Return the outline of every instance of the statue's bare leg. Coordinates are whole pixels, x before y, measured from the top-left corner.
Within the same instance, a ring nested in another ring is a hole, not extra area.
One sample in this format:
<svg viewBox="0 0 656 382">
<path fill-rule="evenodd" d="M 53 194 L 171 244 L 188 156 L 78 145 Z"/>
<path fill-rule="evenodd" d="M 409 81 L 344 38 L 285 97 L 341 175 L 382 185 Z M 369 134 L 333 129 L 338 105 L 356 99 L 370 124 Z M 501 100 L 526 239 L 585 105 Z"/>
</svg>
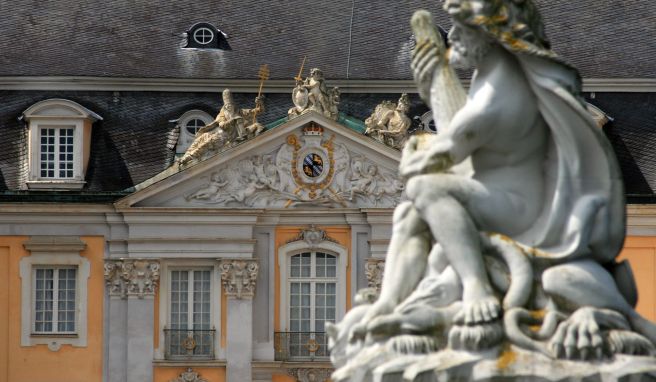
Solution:
<svg viewBox="0 0 656 382">
<path fill-rule="evenodd" d="M 483 230 L 504 233 L 517 229 L 516 225 L 524 223 L 517 205 L 506 193 L 489 189 L 481 183 L 473 179 L 450 174 L 417 175 L 408 181 L 407 191 L 421 217 L 429 226 L 433 236 L 442 246 L 449 261 L 462 281 L 463 289 L 463 308 L 461 314 L 455 319 L 458 323 L 472 325 L 494 321 L 499 317 L 500 309 L 499 300 L 494 294 L 486 272 L 479 240 L 479 231 Z M 496 222 L 495 216 L 511 216 L 514 218 Z"/>
<path fill-rule="evenodd" d="M 425 273 L 431 242 L 429 229 L 410 202 L 405 202 L 396 207 L 394 217 L 393 231 L 387 253 L 385 270 L 382 283 L 381 293 L 378 299 L 369 310 L 359 325 L 354 328 L 352 335 L 353 339 L 362 338 L 366 333 L 367 325 L 376 317 L 391 313 L 398 304 L 411 294 Z"/>
</svg>

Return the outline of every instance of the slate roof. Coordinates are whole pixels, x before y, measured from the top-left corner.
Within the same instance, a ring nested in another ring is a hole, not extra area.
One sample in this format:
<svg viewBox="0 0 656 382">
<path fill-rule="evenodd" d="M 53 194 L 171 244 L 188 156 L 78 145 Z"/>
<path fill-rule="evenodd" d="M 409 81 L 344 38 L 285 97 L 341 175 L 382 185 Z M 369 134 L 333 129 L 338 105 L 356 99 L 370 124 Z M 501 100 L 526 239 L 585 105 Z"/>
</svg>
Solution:
<svg viewBox="0 0 656 382">
<path fill-rule="evenodd" d="M 84 191 L 98 193 L 125 190 L 154 176 L 168 167 L 174 160 L 174 149 L 166 145 L 176 125 L 168 121 L 176 119 L 190 109 L 200 109 L 214 115 L 219 107 L 220 94 L 198 93 L 122 92 L 117 94 L 110 92 L 86 92 L 0 91 L 0 191 L 14 196 L 0 196 L 0 200 L 14 200 L 25 179 L 26 170 L 25 163 L 27 144 L 26 130 L 17 119 L 26 108 L 41 100 L 55 97 L 70 99 L 103 116 L 104 120 L 96 122 L 93 127 L 90 162 L 86 176 L 87 184 Z M 656 134 L 656 93 L 596 93 L 594 99 L 587 99 L 615 119 L 606 125 L 605 131 L 613 146 L 620 162 L 625 182 L 625 191 L 630 200 L 656 201 L 656 153 L 653 149 Z M 399 94 L 350 94 L 342 94 L 340 111 L 361 120 L 369 116 L 374 107 L 383 100 L 398 100 Z M 267 97 L 267 110 L 259 117 L 260 123 L 269 124 L 285 116 L 291 104 L 289 94 L 274 94 Z M 409 114 L 413 116 L 422 114 L 428 110 L 415 94 L 411 96 L 413 106 Z M 243 107 L 251 106 L 253 95 L 235 93 L 235 101 Z"/>
<path fill-rule="evenodd" d="M 328 79 L 410 79 L 409 53 L 412 42 L 409 20 L 413 11 L 420 8 L 432 10 L 441 25 L 448 28 L 448 22 L 438 0 L 371 1 L 335 0 L 246 0 L 171 2 L 97 1 L 60 0 L 36 3 L 26 0 L 13 1 L 0 20 L 0 76 L 91 76 L 169 78 L 219 78 L 230 79 L 255 78 L 259 64 L 270 64 L 272 78 L 287 79 L 296 75 L 302 56 L 308 55 L 308 66 L 322 68 Z M 656 78 L 656 1 L 536 0 L 542 10 L 554 49 L 581 70 L 583 76 L 589 78 Z M 206 21 L 228 34 L 232 51 L 207 51 L 181 48 L 184 44 L 183 33 L 195 23 Z"/>
<path fill-rule="evenodd" d="M 39 91 L 0 91 L 0 191 L 20 189 L 26 178 L 27 130 L 18 119 L 23 111 L 36 102 L 50 98 L 64 98 L 74 101 L 103 116 L 103 120 L 94 123 L 92 132 L 89 165 L 87 170 L 85 191 L 121 191 L 147 180 L 170 166 L 175 158 L 175 149 L 167 144 L 177 125 L 169 121 L 178 119 L 184 112 L 194 109 L 202 110 L 215 116 L 220 106 L 220 94 L 203 93 L 125 92 L 118 93 L 108 92 L 71 91 L 65 92 Z M 341 101 L 344 106 L 341 111 L 361 120 L 366 119 L 377 104 L 387 99 L 397 101 L 399 94 L 344 94 Z M 288 94 L 268 95 L 266 111 L 257 118 L 262 124 L 268 124 L 286 116 L 292 104 Z M 234 93 L 235 102 L 242 107 L 252 107 L 254 95 Z M 427 109 L 416 95 L 411 95 L 414 104 L 410 115 L 422 115 Z"/>
</svg>

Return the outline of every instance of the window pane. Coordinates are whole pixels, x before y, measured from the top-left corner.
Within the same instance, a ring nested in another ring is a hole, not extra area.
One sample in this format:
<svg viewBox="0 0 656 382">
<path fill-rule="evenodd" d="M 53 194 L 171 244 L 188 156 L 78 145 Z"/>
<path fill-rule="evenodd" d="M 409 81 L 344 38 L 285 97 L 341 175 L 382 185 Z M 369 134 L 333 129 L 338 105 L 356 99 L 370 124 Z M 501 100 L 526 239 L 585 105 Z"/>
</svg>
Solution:
<svg viewBox="0 0 656 382">
<path fill-rule="evenodd" d="M 194 298 L 193 305 L 193 320 L 194 318 L 193 327 L 195 329 L 206 330 L 210 329 L 210 270 L 204 270 L 202 271 L 194 271 L 194 287 L 193 294 Z"/>
</svg>

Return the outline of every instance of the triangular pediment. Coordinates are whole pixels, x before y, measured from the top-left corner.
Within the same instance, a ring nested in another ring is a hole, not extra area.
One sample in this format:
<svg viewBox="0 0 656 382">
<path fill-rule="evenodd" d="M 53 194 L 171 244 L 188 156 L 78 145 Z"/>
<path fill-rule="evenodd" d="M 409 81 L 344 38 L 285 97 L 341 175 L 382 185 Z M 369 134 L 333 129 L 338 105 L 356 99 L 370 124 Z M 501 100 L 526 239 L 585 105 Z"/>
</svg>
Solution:
<svg viewBox="0 0 656 382">
<path fill-rule="evenodd" d="M 403 187 L 397 174 L 400 152 L 377 142 L 339 123 L 314 112 L 310 112 L 288 121 L 281 125 L 237 146 L 221 152 L 187 168 L 180 169 L 175 165 L 138 186 L 136 192 L 116 202 L 119 207 L 242 208 L 339 207 L 346 208 L 393 207 L 398 203 Z"/>
</svg>

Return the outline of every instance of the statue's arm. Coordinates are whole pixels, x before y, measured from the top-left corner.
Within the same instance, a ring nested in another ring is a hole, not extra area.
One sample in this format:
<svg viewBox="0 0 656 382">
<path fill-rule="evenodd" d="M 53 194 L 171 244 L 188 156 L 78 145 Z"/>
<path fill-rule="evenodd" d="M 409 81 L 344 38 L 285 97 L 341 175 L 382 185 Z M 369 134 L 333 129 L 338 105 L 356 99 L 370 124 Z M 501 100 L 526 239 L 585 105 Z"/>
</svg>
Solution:
<svg viewBox="0 0 656 382">
<path fill-rule="evenodd" d="M 425 149 L 420 148 L 419 140 L 414 136 L 407 142 L 404 148 L 399 169 L 402 177 L 410 177 L 421 174 L 427 174 L 445 171 L 454 164 L 462 162 L 476 150 L 484 145 L 493 137 L 496 121 L 500 119 L 497 111 L 475 102 L 468 102 L 454 117 L 448 129 L 443 133 L 430 137 L 428 143 L 423 145 Z"/>
<path fill-rule="evenodd" d="M 471 155 L 474 151 L 483 146 L 492 138 L 495 132 L 494 126 L 500 118 L 498 109 L 486 103 L 474 101 L 469 102 L 458 112 L 454 116 L 444 138 L 444 142 L 441 146 L 436 144 L 435 151 L 432 155 L 439 155 L 445 151 L 447 151 L 451 160 L 456 164 L 461 162 Z"/>
</svg>

